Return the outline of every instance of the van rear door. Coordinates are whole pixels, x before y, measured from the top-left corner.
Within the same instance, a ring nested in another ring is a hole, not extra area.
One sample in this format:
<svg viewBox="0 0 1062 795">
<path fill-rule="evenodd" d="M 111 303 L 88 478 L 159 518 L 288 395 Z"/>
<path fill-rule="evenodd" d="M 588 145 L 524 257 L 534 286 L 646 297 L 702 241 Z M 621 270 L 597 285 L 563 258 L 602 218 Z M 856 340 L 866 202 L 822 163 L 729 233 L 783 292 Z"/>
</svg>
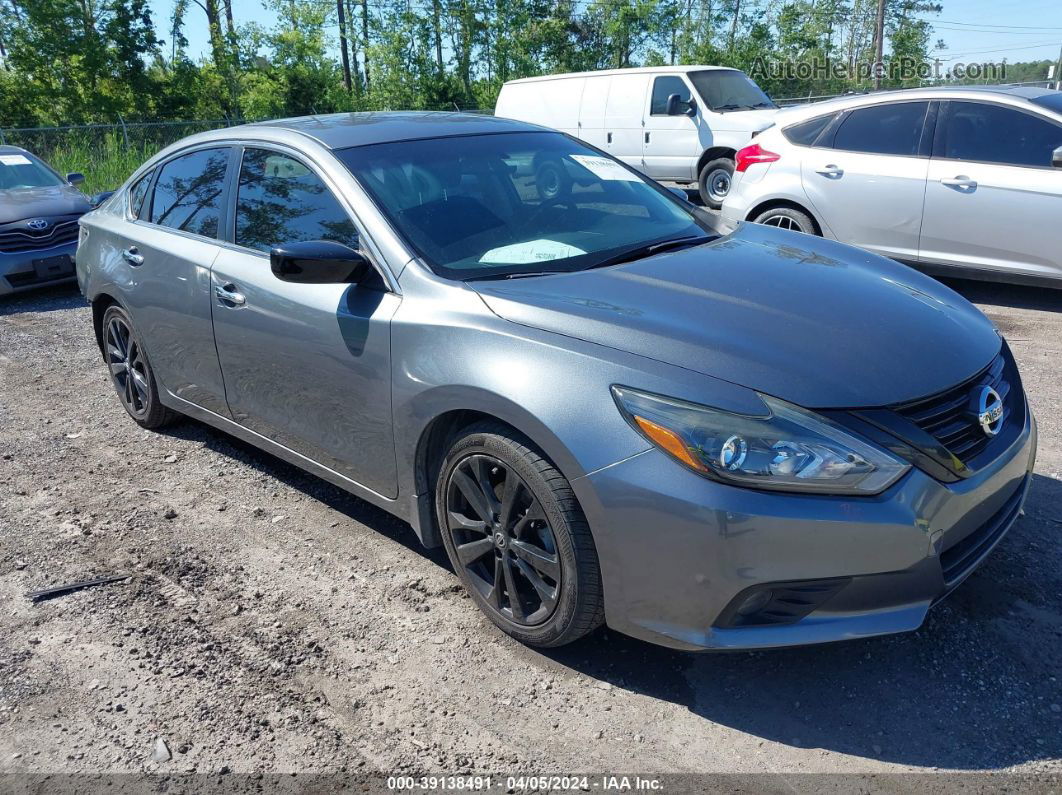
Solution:
<svg viewBox="0 0 1062 795">
<path fill-rule="evenodd" d="M 604 116 L 605 150 L 634 168 L 643 169 L 642 151 L 643 143 L 643 120 L 650 75 L 643 73 L 612 74 L 610 81 Z"/>
</svg>

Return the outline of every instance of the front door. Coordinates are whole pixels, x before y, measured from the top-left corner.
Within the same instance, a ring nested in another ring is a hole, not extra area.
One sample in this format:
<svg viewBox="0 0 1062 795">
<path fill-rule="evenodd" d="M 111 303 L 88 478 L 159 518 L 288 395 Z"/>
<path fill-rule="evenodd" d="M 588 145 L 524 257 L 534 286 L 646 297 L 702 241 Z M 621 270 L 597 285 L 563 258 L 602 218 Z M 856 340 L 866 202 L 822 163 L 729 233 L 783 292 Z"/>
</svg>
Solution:
<svg viewBox="0 0 1062 795">
<path fill-rule="evenodd" d="M 693 169 L 701 150 L 697 117 L 687 116 L 693 91 L 680 75 L 660 75 L 653 78 L 652 87 L 648 100 L 648 111 L 643 139 L 643 152 L 644 170 L 647 175 L 659 180 L 674 180 L 683 181 L 696 179 Z M 669 115 L 667 102 L 670 95 L 679 95 L 679 102 Z"/>
<path fill-rule="evenodd" d="M 806 193 L 820 218 L 838 240 L 887 256 L 908 261 L 917 260 L 927 173 L 929 166 L 929 144 L 925 127 L 929 103 L 924 101 L 888 103 L 854 109 L 842 117 L 823 145 L 802 150 L 801 181 Z"/>
<path fill-rule="evenodd" d="M 280 281 L 270 270 L 269 251 L 276 244 L 308 240 L 335 240 L 358 250 L 360 237 L 357 227 L 322 178 L 294 155 L 274 149 L 247 148 L 243 151 L 235 199 L 233 247 L 223 248 L 212 269 L 214 329 L 230 410 L 238 423 L 388 498 L 398 494 L 391 410 L 390 321 L 400 300 L 380 284 L 297 284 Z"/>
<path fill-rule="evenodd" d="M 929 170 L 920 251 L 921 259 L 928 263 L 969 266 L 1036 276 L 1062 277 L 1062 247 L 1056 226 L 1062 218 L 1062 169 L 1051 167 L 1053 150 L 1062 145 L 1062 125 L 1037 114 L 983 101 L 950 101 L 945 109 Z"/>
</svg>

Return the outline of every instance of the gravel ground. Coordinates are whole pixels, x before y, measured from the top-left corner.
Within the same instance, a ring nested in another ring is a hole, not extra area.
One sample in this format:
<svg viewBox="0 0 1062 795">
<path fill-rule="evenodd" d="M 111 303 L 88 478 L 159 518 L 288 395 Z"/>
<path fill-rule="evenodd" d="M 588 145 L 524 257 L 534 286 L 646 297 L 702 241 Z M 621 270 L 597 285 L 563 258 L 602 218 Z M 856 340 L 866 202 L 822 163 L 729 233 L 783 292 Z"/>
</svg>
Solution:
<svg viewBox="0 0 1062 795">
<path fill-rule="evenodd" d="M 602 630 L 572 646 L 547 653 L 528 650 L 496 631 L 464 595 L 442 552 L 421 550 L 409 526 L 307 474 L 191 420 L 160 433 L 144 432 L 128 419 L 112 393 L 89 327 L 90 312 L 73 287 L 5 299 L 0 310 L 0 772 L 85 772 L 526 773 L 591 772 L 872 773 L 991 770 L 1056 775 L 1062 771 L 1062 544 L 1062 292 L 958 282 L 953 285 L 981 306 L 1012 341 L 1041 428 L 1040 455 L 1025 514 L 985 565 L 933 612 L 922 630 L 904 636 L 769 653 L 696 655 L 660 649 Z M 31 605 L 26 591 L 115 571 L 133 573 L 132 579 Z"/>
</svg>

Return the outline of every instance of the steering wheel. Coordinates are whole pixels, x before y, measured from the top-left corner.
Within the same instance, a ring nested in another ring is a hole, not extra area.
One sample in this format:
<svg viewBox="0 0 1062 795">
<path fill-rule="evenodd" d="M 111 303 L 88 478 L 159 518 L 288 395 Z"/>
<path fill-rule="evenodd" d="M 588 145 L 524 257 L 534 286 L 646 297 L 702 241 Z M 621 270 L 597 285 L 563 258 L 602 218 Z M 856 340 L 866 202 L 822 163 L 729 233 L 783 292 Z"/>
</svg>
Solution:
<svg viewBox="0 0 1062 795">
<path fill-rule="evenodd" d="M 576 203 L 569 195 L 558 195 L 544 200 L 537 206 L 525 220 L 521 227 L 521 231 L 530 227 L 547 211 L 559 206 L 565 206 L 572 210 L 576 209 Z"/>
</svg>

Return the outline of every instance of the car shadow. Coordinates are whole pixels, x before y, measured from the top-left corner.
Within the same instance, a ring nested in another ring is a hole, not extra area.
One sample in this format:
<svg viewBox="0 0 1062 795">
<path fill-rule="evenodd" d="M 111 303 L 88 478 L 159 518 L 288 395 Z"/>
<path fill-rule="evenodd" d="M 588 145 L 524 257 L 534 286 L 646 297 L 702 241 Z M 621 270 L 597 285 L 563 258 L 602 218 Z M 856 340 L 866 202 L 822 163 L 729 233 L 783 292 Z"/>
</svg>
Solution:
<svg viewBox="0 0 1062 795">
<path fill-rule="evenodd" d="M 38 288 L 5 296 L 0 296 L 0 316 L 31 312 L 46 312 L 72 309 L 86 306 L 86 300 L 81 294 L 75 281 L 52 286 Z"/>
<path fill-rule="evenodd" d="M 802 648 L 751 653 L 693 654 L 668 650 L 602 630 L 570 646 L 545 653 L 545 658 L 621 688 L 683 706 L 706 720 L 777 743 L 926 768 L 993 769 L 1062 756 L 1060 701 L 1062 610 L 1059 600 L 1059 560 L 1062 555 L 1062 481 L 1034 474 L 1025 514 L 984 564 L 946 600 L 935 607 L 920 631 L 903 635 Z"/>
<path fill-rule="evenodd" d="M 1055 312 L 1062 312 L 1062 282 L 1059 288 L 1029 286 L 938 276 L 938 280 L 957 292 L 972 303 Z"/>
<path fill-rule="evenodd" d="M 749 653 L 689 654 L 638 641 L 603 628 L 572 645 L 546 652 L 513 645 L 533 665 L 551 669 L 563 666 L 621 689 L 680 705 L 699 718 L 777 743 L 926 768 L 993 769 L 1062 756 L 1059 707 L 1062 657 L 1057 653 L 1062 632 L 1062 566 L 1062 481 L 1034 474 L 1024 514 L 985 563 L 947 599 L 932 610 L 924 626 L 915 633 L 811 647 Z M 276 457 L 197 421 L 187 420 L 162 432 L 201 445 L 252 467 L 388 537 L 452 573 L 443 549 L 424 550 L 407 523 Z M 496 631 L 484 621 L 484 632 Z"/>
</svg>

